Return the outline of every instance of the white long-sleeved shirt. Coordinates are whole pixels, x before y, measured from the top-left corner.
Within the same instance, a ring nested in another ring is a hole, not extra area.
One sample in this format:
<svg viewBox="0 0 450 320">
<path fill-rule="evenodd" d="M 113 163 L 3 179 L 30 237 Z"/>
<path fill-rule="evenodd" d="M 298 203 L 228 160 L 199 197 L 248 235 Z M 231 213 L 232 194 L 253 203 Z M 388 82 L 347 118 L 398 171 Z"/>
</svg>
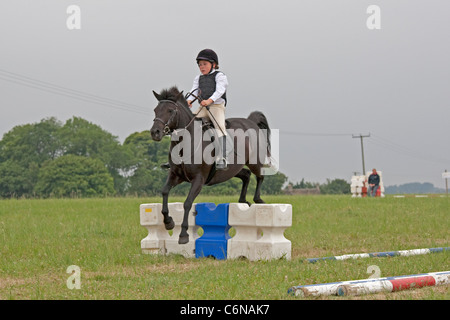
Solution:
<svg viewBox="0 0 450 320">
<path fill-rule="evenodd" d="M 202 97 L 206 100 L 208 99 L 212 99 L 214 104 L 218 104 L 225 103 L 225 100 L 221 97 L 225 92 L 226 91 L 228 86 L 228 82 L 227 77 L 223 72 L 219 71 L 216 75 L 215 77 L 216 85 L 216 90 L 211 97 Z M 200 75 L 198 75 L 194 78 L 193 85 L 193 86 L 190 92 L 192 92 L 196 95 L 198 95 L 197 89 L 199 88 L 199 79 Z M 218 71 L 213 69 L 210 74 L 215 72 Z M 190 99 L 188 100 L 192 100 L 194 99 Z"/>
</svg>

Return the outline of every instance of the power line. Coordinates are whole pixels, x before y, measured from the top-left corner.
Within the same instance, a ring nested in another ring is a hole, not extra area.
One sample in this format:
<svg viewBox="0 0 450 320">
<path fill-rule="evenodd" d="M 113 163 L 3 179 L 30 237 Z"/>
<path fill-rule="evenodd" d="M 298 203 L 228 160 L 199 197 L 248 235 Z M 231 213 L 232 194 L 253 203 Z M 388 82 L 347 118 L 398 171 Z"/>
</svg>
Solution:
<svg viewBox="0 0 450 320">
<path fill-rule="evenodd" d="M 291 135 L 306 136 L 319 136 L 323 137 L 332 136 L 349 136 L 352 134 L 348 133 L 320 133 L 302 132 L 292 131 L 280 130 L 280 133 L 285 134 Z"/>
<path fill-rule="evenodd" d="M 377 135 L 373 135 L 373 139 L 371 139 L 371 143 L 388 150 L 410 157 L 435 163 L 446 164 L 450 163 L 449 159 L 435 157 L 429 154 L 426 155 L 422 152 L 404 146 L 394 142 L 391 140 L 381 137 Z"/>
<path fill-rule="evenodd" d="M 68 88 L 47 82 L 32 78 L 8 71 L 0 69 L 0 79 L 12 83 L 40 90 L 46 92 L 84 101 L 99 104 L 105 106 L 132 112 L 144 114 L 148 114 L 150 113 L 148 109 L 137 105 L 99 96 L 81 91 Z"/>
<path fill-rule="evenodd" d="M 137 110 L 131 110 L 128 108 L 123 107 L 106 103 L 105 102 L 97 101 L 91 99 L 87 99 L 82 97 L 61 92 L 51 90 L 29 84 L 21 83 L 20 82 L 8 79 L 5 79 L 0 76 L 0 79 L 6 81 L 10 82 L 36 89 L 46 92 L 55 94 L 75 99 L 87 102 L 94 103 L 113 108 L 128 111 L 145 114 L 149 114 L 148 113 L 136 111 Z"/>
</svg>

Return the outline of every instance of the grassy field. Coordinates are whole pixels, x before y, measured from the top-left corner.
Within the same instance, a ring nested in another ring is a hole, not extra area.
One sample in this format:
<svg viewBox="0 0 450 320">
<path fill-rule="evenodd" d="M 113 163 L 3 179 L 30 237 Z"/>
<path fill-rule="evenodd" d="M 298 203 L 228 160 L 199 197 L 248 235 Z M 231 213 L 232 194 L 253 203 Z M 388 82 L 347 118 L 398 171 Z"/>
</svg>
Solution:
<svg viewBox="0 0 450 320">
<path fill-rule="evenodd" d="M 41 200 L 0 200 L 0 299 L 263 299 L 300 299 L 286 295 L 290 286 L 369 278 L 366 267 L 377 264 L 383 277 L 450 270 L 449 252 L 410 257 L 399 257 L 320 262 L 315 264 L 303 263 L 305 258 L 320 257 L 353 253 L 387 251 L 449 246 L 450 198 L 353 198 L 346 196 L 265 196 L 267 203 L 291 203 L 293 207 L 293 226 L 285 232 L 285 237 L 292 241 L 292 261 L 283 260 L 251 262 L 244 260 L 217 261 L 211 258 L 189 259 L 176 255 L 162 256 L 141 254 L 140 242 L 147 234 L 147 230 L 139 224 L 139 207 L 140 203 L 161 202 L 160 198 L 55 199 Z M 370 295 L 345 299 L 449 299 L 449 286 L 418 289 L 394 293 Z M 81 290 L 69 290 L 66 283 L 69 275 L 65 270 L 72 264 L 80 267 Z M 196 202 L 236 202 L 237 197 L 200 196 Z M 344 299 L 340 297 L 303 298 L 306 299 Z M 183 201 L 181 197 L 171 197 L 170 202 Z"/>
</svg>

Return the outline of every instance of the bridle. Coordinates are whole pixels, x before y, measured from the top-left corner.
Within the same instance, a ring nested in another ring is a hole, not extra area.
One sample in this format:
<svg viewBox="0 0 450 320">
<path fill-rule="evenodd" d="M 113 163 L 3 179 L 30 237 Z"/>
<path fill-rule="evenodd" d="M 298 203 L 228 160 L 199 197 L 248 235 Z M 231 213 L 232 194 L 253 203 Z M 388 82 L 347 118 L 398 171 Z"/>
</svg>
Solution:
<svg viewBox="0 0 450 320">
<path fill-rule="evenodd" d="M 157 117 L 152 121 L 156 122 L 155 121 L 162 123 L 164 126 L 164 130 L 163 128 L 164 135 L 168 135 L 172 133 L 174 130 L 169 127 L 169 123 L 171 123 L 177 114 L 179 110 L 178 108 L 180 107 L 178 103 L 171 100 L 165 99 L 159 101 L 158 105 L 161 103 L 169 103 L 174 104 L 176 108 L 175 111 L 168 120 L 169 121 L 165 122 L 161 119 Z M 197 100 L 197 98 L 200 102 L 203 100 L 200 94 L 196 95 L 193 93 L 195 90 L 193 91 L 188 93 L 185 98 L 187 99 L 188 97 L 192 95 L 195 99 L 193 101 Z M 217 123 L 218 123 L 214 116 L 210 111 L 209 106 L 204 107 L 206 108 L 212 119 L 213 120 Z M 186 128 L 189 127 L 196 117 L 194 116 L 185 127 L 184 129 L 188 129 Z M 177 120 L 175 127 L 178 127 L 178 123 L 179 119 L 178 117 Z M 219 125 L 220 132 L 221 130 L 224 135 L 226 135 L 227 134 L 223 132 Z M 200 112 L 201 108 L 200 110 L 197 112 Z"/>
<path fill-rule="evenodd" d="M 163 131 L 166 136 L 174 130 L 169 127 L 169 123 L 171 123 L 177 115 L 179 105 L 175 102 L 171 100 L 160 100 L 158 104 L 158 105 L 161 103 L 170 103 L 174 105 L 175 105 L 176 108 L 171 116 L 168 120 L 169 121 L 165 122 L 161 119 L 157 117 L 152 121 L 156 122 L 155 121 L 162 123 L 164 126 L 164 127 Z M 178 117 L 177 120 L 175 127 L 179 126 L 178 125 Z"/>
</svg>

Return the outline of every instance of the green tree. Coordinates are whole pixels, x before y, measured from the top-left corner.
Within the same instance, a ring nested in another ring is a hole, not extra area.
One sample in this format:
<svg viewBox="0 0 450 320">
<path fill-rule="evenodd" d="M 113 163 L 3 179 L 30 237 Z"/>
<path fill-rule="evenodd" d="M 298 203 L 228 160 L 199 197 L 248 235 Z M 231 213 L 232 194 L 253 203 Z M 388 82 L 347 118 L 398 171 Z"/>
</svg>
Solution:
<svg viewBox="0 0 450 320">
<path fill-rule="evenodd" d="M 146 161 L 152 163 L 158 167 L 163 162 L 168 162 L 168 157 L 170 145 L 170 137 L 165 137 L 159 142 L 153 141 L 149 130 L 140 132 L 136 132 L 130 135 L 126 138 L 124 142 L 124 146 L 128 148 L 133 155 L 137 165 L 141 164 Z"/>
<path fill-rule="evenodd" d="M 282 187 L 287 180 L 288 178 L 286 175 L 280 172 L 275 173 L 277 174 L 272 175 L 268 175 L 264 177 L 264 180 L 261 187 L 261 193 L 268 194 L 278 194 L 282 193 Z"/>
<path fill-rule="evenodd" d="M 318 184 L 319 183 L 305 182 L 304 178 L 303 177 L 300 183 L 293 184 L 293 189 L 307 189 L 316 188 L 316 187 Z"/>
<path fill-rule="evenodd" d="M 133 157 L 134 161 L 129 179 L 128 178 L 127 191 L 129 193 L 143 195 L 160 195 L 163 186 L 167 178 L 168 172 L 160 168 L 161 164 L 168 161 L 168 156 L 170 144 L 170 138 L 166 137 L 160 142 L 153 141 L 150 134 L 150 131 L 146 131 L 133 133 L 125 139 L 124 146 Z M 179 190 L 178 186 L 175 190 Z"/>
<path fill-rule="evenodd" d="M 62 149 L 58 134 L 62 124 L 54 118 L 47 118 L 38 123 L 17 126 L 5 134 L 0 142 L 0 196 L 4 197 L 30 195 L 32 194 L 37 178 L 40 166 L 46 161 L 54 159 L 61 155 Z"/>
<path fill-rule="evenodd" d="M 31 164 L 31 168 L 25 168 L 16 162 L 11 160 L 7 160 L 0 163 L 0 197 L 16 197 L 21 196 L 27 194 L 31 194 L 33 190 L 34 182 L 37 180 L 35 176 L 38 171 L 34 164 Z"/>
<path fill-rule="evenodd" d="M 320 190 L 322 194 L 349 194 L 350 192 L 350 183 L 342 179 L 335 179 L 331 181 L 330 179 L 327 179 L 327 183 L 320 185 Z"/>
<path fill-rule="evenodd" d="M 8 179 L 4 176 L 0 178 L 0 195 L 13 194 L 19 196 L 31 194 L 37 181 L 39 169 L 47 160 L 54 160 L 61 156 L 70 154 L 98 159 L 105 164 L 109 172 L 114 179 L 114 185 L 117 192 L 121 193 L 125 190 L 127 179 L 124 175 L 133 164 L 133 156 L 119 142 L 116 137 L 97 126 L 81 118 L 75 117 L 66 121 L 64 125 L 53 117 L 44 119 L 37 123 L 16 126 L 12 130 L 5 134 L 0 142 L 0 163 L 3 163 L 2 168 L 4 174 L 8 174 Z M 14 175 L 15 181 L 19 185 L 10 184 Z M 22 170 L 17 170 L 19 165 Z"/>
<path fill-rule="evenodd" d="M 38 181 L 35 187 L 35 192 L 39 195 L 45 197 L 51 196 L 64 197 L 69 197 L 75 194 L 78 196 L 102 196 L 114 194 L 114 184 L 113 179 L 103 163 L 99 159 L 95 159 L 82 156 L 70 155 L 65 155 L 54 160 L 50 160 L 43 164 L 38 177 Z"/>
<path fill-rule="evenodd" d="M 124 193 L 126 186 L 126 178 L 122 173 L 127 171 L 133 164 L 132 156 L 127 148 L 123 148 L 117 137 L 102 129 L 101 127 L 79 117 L 74 117 L 68 120 L 60 130 L 59 135 L 64 155 L 73 155 L 89 157 L 101 160 L 106 166 L 109 172 L 114 179 L 114 184 L 115 190 L 119 193 Z"/>
<path fill-rule="evenodd" d="M 23 167 L 28 167 L 31 163 L 42 164 L 45 160 L 54 159 L 61 155 L 62 149 L 58 133 L 61 127 L 61 123 L 54 118 L 47 118 L 38 123 L 17 126 L 5 134 L 0 142 L 0 161 L 12 160 Z"/>
</svg>

